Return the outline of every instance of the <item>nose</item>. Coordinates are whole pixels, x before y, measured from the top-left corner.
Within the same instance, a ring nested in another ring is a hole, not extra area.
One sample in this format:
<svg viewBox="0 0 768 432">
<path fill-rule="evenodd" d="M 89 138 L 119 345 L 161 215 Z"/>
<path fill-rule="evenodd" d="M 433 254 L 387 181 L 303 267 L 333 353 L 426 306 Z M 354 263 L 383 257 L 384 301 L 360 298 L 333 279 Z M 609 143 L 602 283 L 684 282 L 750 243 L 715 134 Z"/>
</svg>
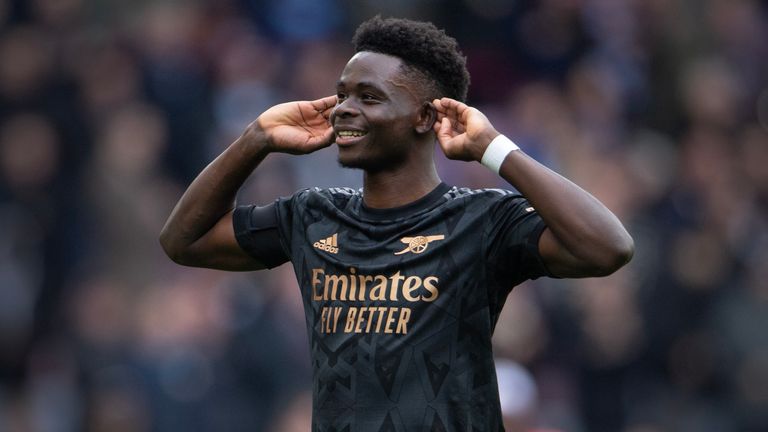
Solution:
<svg viewBox="0 0 768 432">
<path fill-rule="evenodd" d="M 330 121 L 332 125 L 335 121 L 336 117 L 344 118 L 348 118 L 357 115 L 359 111 L 354 105 L 350 98 L 345 98 L 344 100 L 340 100 L 333 109 L 330 116 Z"/>
</svg>

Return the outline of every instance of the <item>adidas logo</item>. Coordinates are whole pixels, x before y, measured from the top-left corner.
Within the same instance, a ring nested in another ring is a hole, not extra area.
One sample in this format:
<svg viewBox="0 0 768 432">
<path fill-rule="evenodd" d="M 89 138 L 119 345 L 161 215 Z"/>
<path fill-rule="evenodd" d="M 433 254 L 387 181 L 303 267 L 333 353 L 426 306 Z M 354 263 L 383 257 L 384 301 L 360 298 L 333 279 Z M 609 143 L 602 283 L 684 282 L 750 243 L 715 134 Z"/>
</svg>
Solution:
<svg viewBox="0 0 768 432">
<path fill-rule="evenodd" d="M 337 254 L 339 250 L 337 240 L 338 234 L 334 234 L 331 236 L 320 240 L 314 243 L 313 246 L 318 249 L 334 254 Z"/>
</svg>

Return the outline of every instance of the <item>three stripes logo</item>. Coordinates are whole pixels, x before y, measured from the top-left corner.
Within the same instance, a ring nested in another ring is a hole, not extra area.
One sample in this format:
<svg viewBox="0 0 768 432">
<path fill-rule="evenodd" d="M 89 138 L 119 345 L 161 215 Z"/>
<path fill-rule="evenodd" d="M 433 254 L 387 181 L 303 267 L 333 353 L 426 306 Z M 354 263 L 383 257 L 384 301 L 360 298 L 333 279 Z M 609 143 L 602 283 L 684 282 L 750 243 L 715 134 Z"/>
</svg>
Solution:
<svg viewBox="0 0 768 432">
<path fill-rule="evenodd" d="M 334 254 L 337 254 L 339 250 L 337 240 L 338 234 L 336 233 L 329 237 L 320 240 L 314 243 L 313 246 L 318 249 Z"/>
</svg>

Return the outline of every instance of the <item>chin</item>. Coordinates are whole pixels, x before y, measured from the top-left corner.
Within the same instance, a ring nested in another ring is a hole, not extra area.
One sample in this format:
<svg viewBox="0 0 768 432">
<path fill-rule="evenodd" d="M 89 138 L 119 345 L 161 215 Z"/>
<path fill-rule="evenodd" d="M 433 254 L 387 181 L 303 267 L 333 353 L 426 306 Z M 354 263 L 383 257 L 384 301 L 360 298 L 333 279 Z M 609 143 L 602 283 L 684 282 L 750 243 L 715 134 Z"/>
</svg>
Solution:
<svg viewBox="0 0 768 432">
<path fill-rule="evenodd" d="M 338 161 L 339 165 L 345 168 L 356 169 L 360 169 L 370 173 L 374 173 L 388 171 L 395 169 L 404 163 L 406 159 L 404 154 L 379 155 L 379 157 L 374 158 L 368 153 L 365 158 L 358 154 L 354 155 L 348 154 L 343 154 L 340 152 L 338 156 Z"/>
<path fill-rule="evenodd" d="M 353 151 L 356 149 L 344 148 L 339 148 L 338 158 L 338 162 L 341 167 L 355 169 L 365 169 L 369 165 L 365 159 L 360 153 L 359 151 Z"/>
<path fill-rule="evenodd" d="M 355 159 L 350 159 L 338 157 L 338 161 L 339 165 L 344 168 L 354 169 L 358 169 L 367 170 L 369 165 L 362 161 Z"/>
</svg>

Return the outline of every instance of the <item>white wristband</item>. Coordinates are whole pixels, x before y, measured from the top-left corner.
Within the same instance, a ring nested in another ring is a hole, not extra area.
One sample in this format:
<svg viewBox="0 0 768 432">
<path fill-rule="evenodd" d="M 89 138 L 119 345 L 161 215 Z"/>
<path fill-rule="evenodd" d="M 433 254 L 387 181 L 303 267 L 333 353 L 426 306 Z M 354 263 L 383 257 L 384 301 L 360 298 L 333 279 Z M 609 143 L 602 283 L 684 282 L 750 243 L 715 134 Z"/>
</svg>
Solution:
<svg viewBox="0 0 768 432">
<path fill-rule="evenodd" d="M 490 142 L 481 159 L 481 163 L 498 175 L 501 166 L 507 155 L 511 152 L 520 149 L 517 145 L 505 136 L 500 134 Z"/>
</svg>

